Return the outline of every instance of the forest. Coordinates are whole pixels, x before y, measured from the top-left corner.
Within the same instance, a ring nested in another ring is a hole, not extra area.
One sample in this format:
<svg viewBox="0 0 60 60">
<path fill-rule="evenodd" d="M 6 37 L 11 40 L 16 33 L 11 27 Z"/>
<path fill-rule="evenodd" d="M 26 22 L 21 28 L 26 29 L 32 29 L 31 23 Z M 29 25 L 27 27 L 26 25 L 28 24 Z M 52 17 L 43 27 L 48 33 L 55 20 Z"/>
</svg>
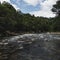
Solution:
<svg viewBox="0 0 60 60">
<path fill-rule="evenodd" d="M 52 9 L 50 10 L 57 15 L 53 18 L 39 17 L 35 17 L 34 15 L 26 14 L 22 13 L 21 11 L 17 10 L 9 3 L 4 1 L 3 3 L 0 3 L 0 36 L 8 36 L 10 32 L 11 34 L 11 32 L 18 33 L 25 33 L 23 32 L 27 33 L 27 32 L 31 33 L 35 33 L 48 32 L 60 32 L 60 1 L 58 0 L 55 5 L 54 4 Z"/>
</svg>

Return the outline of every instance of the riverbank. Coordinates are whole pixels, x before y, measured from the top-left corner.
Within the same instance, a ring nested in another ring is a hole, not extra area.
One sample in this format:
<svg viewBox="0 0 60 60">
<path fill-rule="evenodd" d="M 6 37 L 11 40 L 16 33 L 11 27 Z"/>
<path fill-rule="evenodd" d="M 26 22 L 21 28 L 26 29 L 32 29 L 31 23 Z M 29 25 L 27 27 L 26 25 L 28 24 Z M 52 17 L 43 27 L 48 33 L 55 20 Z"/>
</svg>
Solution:
<svg viewBox="0 0 60 60">
<path fill-rule="evenodd" d="M 46 33 L 55 34 L 60 34 L 60 32 L 48 32 Z"/>
<path fill-rule="evenodd" d="M 8 37 L 20 35 L 27 34 L 39 34 L 44 33 L 51 34 L 55 34 L 56 36 L 56 34 L 60 35 L 60 32 L 38 32 L 40 33 L 36 32 L 38 33 L 32 32 L 13 32 L 7 31 L 4 33 L 0 34 L 0 39 L 3 39 L 4 37 Z"/>
</svg>

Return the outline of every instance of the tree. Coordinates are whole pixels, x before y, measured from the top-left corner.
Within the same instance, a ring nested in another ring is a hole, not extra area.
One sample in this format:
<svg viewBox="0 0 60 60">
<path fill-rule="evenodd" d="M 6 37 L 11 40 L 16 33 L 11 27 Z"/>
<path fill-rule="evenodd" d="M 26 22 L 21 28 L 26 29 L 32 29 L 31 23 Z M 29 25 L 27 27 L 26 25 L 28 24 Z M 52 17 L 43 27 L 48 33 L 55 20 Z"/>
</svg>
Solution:
<svg viewBox="0 0 60 60">
<path fill-rule="evenodd" d="M 58 0 L 55 5 L 53 5 L 52 11 L 55 12 L 56 16 L 60 16 L 60 0 Z"/>
<path fill-rule="evenodd" d="M 55 12 L 56 16 L 53 20 L 52 27 L 53 25 L 53 31 L 60 31 L 60 0 L 58 0 L 55 5 L 53 5 L 52 11 Z"/>
</svg>

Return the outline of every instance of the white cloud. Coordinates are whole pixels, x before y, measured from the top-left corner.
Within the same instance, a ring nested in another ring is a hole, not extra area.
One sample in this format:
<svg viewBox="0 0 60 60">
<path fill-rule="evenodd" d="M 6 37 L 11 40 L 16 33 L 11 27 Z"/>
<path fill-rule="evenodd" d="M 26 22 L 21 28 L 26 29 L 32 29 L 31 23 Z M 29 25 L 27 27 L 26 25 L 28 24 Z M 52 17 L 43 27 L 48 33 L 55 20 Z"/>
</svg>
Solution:
<svg viewBox="0 0 60 60">
<path fill-rule="evenodd" d="M 16 10 L 20 10 L 19 6 L 18 8 L 17 5 L 13 4 L 12 5 Z"/>
<path fill-rule="evenodd" d="M 0 0 L 1 4 L 3 1 L 10 2 L 10 0 Z"/>
<path fill-rule="evenodd" d="M 25 2 L 29 5 L 37 6 L 36 5 L 38 4 L 39 0 L 22 0 Z"/>
<path fill-rule="evenodd" d="M 41 2 L 41 0 L 39 0 L 40 2 L 40 7 L 42 8 L 38 11 L 34 11 L 29 13 L 33 15 L 34 13 L 35 16 L 39 16 L 50 17 L 54 17 L 56 15 L 54 14 L 53 13 L 51 10 L 53 6 L 56 2 L 58 0 L 46 0 L 43 2 Z"/>
<path fill-rule="evenodd" d="M 46 17 L 54 17 L 56 15 L 54 14 L 50 11 L 46 11 L 42 10 L 40 11 L 30 12 L 31 15 L 35 15 L 37 17 L 38 16 L 40 16 L 43 17 L 41 16 Z"/>
</svg>

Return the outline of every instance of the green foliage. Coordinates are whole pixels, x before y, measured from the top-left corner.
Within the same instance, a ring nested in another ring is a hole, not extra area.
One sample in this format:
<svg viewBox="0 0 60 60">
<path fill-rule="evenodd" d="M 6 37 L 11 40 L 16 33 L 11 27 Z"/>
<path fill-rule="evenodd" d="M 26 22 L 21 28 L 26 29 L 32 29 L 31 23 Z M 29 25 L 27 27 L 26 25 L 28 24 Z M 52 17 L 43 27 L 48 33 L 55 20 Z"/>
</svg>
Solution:
<svg viewBox="0 0 60 60">
<path fill-rule="evenodd" d="M 53 28 L 53 31 L 60 31 L 60 0 L 58 0 L 55 5 L 53 5 L 52 11 L 55 12 L 56 16 L 53 20 L 53 23 L 52 21 L 53 24 L 52 23 Z"/>
</svg>

